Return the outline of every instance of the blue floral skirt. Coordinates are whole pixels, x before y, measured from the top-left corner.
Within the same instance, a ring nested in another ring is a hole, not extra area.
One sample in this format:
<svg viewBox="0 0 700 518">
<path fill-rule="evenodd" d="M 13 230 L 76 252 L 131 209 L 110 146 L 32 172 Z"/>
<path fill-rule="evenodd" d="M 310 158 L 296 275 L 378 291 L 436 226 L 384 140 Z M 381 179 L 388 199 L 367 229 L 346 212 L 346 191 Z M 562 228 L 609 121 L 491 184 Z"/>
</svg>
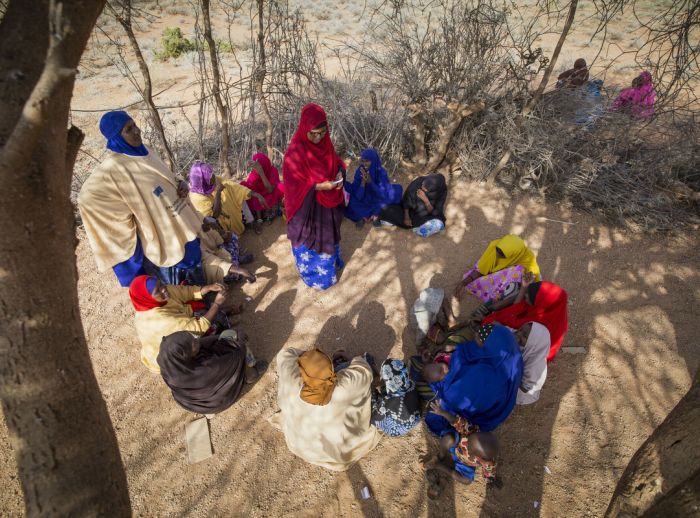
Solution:
<svg viewBox="0 0 700 518">
<path fill-rule="evenodd" d="M 307 286 L 320 290 L 326 290 L 337 282 L 337 271 L 345 266 L 340 255 L 340 244 L 335 244 L 335 254 L 322 253 L 316 252 L 303 245 L 296 247 L 292 247 L 292 250 L 300 277 Z"/>
</svg>

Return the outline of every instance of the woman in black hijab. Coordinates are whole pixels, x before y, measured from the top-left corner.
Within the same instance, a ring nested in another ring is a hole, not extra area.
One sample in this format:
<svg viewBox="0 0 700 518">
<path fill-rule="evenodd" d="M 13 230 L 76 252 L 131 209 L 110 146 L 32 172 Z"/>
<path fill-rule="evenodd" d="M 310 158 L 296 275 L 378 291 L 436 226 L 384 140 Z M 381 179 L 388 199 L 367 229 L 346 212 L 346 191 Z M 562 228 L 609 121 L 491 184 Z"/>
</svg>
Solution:
<svg viewBox="0 0 700 518">
<path fill-rule="evenodd" d="M 174 398 L 182 407 L 194 413 L 209 414 L 219 413 L 232 405 L 239 396 L 243 383 L 252 383 L 257 381 L 266 367 L 266 362 L 255 360 L 247 345 L 248 339 L 246 333 L 240 330 L 228 330 L 220 335 L 197 337 L 186 331 L 177 332 L 163 338 L 157 360 L 162 377 L 171 390 Z"/>
<path fill-rule="evenodd" d="M 444 209 L 447 193 L 447 188 L 444 176 L 439 174 L 419 177 L 412 181 L 406 189 L 400 205 L 388 205 L 380 212 L 379 219 L 403 228 L 416 228 L 433 219 L 440 220 L 444 224 L 445 220 Z"/>
</svg>

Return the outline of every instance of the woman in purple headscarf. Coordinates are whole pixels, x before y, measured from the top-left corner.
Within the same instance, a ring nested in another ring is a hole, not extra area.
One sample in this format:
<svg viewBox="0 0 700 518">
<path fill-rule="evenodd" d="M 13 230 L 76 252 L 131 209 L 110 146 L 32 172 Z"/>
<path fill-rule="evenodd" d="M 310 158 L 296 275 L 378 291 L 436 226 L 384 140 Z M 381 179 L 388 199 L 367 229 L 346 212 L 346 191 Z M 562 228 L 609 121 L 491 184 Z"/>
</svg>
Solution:
<svg viewBox="0 0 700 518">
<path fill-rule="evenodd" d="M 656 93 L 652 84 L 652 76 L 648 71 L 644 71 L 632 81 L 632 86 L 622 90 L 609 109 L 609 111 L 614 112 L 621 111 L 626 112 L 637 118 L 650 118 L 654 113 L 654 105 L 656 97 Z"/>
</svg>

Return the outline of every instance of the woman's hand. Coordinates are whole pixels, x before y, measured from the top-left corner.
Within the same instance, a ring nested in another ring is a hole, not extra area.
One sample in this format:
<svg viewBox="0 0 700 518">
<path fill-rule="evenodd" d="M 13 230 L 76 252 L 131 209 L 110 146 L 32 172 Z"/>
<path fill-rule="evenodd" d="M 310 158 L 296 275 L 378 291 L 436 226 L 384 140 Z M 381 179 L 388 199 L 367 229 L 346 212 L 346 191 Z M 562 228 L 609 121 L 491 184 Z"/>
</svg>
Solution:
<svg viewBox="0 0 700 518">
<path fill-rule="evenodd" d="M 529 271 L 524 273 L 521 283 L 523 288 L 526 288 L 535 281 L 535 276 L 531 271 L 530 273 Z"/>
<path fill-rule="evenodd" d="M 431 213 L 434 211 L 434 208 L 427 196 L 427 194 L 421 189 L 419 189 L 416 194 L 419 199 L 424 203 L 428 212 Z"/>
<path fill-rule="evenodd" d="M 214 292 L 218 292 L 225 291 L 226 289 L 224 285 L 220 283 L 213 283 L 215 284 L 205 285 L 205 286 L 201 288 L 201 292 L 202 296 L 206 295 L 207 293 Z"/>
<path fill-rule="evenodd" d="M 337 188 L 340 186 L 335 184 L 331 181 L 324 181 L 326 182 L 322 182 L 315 185 L 315 189 L 318 191 L 332 190 Z"/>
<path fill-rule="evenodd" d="M 442 408 L 439 400 L 435 400 L 431 401 L 429 407 L 431 412 L 432 412 L 438 415 L 445 417 L 450 414 L 444 410 Z"/>
<path fill-rule="evenodd" d="M 361 165 L 362 184 L 363 186 L 372 181 L 368 171 L 363 167 Z"/>
<path fill-rule="evenodd" d="M 219 308 L 225 303 L 227 294 L 227 292 L 224 288 L 224 290 L 218 292 L 213 303 L 216 304 L 220 307 Z"/>
<path fill-rule="evenodd" d="M 266 201 L 263 196 L 256 192 L 251 191 L 251 193 L 260 203 L 265 209 L 270 209 L 269 205 Z"/>
</svg>

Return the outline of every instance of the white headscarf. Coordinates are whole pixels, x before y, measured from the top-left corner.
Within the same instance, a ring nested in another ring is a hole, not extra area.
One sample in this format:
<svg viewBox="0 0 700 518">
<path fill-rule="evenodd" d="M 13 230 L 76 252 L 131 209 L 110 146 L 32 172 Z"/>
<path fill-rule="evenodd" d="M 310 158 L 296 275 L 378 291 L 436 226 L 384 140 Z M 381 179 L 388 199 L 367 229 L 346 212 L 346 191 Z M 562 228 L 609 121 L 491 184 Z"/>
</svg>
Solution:
<svg viewBox="0 0 700 518">
<path fill-rule="evenodd" d="M 520 388 L 517 395 L 517 404 L 525 405 L 536 402 L 539 398 L 541 389 L 545 383 L 547 372 L 547 363 L 546 359 L 551 345 L 550 333 L 544 325 L 532 321 L 532 326 L 525 346 L 522 350 L 523 363 L 524 367 Z"/>
</svg>

